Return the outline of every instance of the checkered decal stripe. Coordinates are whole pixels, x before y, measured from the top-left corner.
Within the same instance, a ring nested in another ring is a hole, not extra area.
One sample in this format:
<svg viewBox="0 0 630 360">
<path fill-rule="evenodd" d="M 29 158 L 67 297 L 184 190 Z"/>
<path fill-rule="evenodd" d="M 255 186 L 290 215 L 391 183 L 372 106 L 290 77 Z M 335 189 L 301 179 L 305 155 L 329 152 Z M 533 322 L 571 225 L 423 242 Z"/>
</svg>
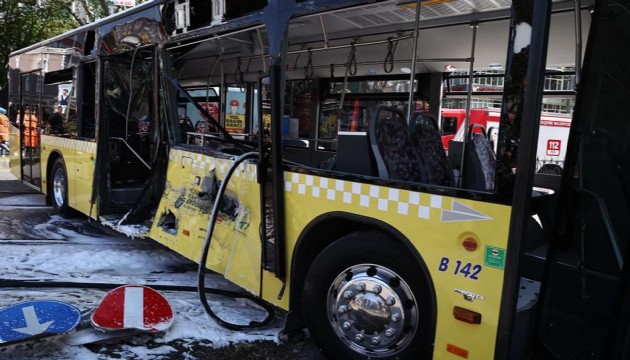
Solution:
<svg viewBox="0 0 630 360">
<path fill-rule="evenodd" d="M 79 140 L 61 137 L 56 136 L 42 135 L 41 140 L 42 145 L 46 145 L 55 148 L 68 148 L 92 154 L 96 154 L 96 144 L 95 142 Z"/>
<path fill-rule="evenodd" d="M 171 150 L 169 157 L 169 163 L 177 163 L 189 165 L 192 165 L 192 167 L 210 171 L 213 168 L 220 176 L 225 176 L 233 162 L 232 160 L 215 158 L 210 156 L 178 150 Z M 233 176 L 256 182 L 256 166 L 251 163 L 244 162 L 239 165 Z"/>
<path fill-rule="evenodd" d="M 443 209 L 443 197 L 439 195 L 425 194 L 415 192 L 335 179 L 326 178 L 296 173 L 285 173 L 285 191 L 316 198 L 320 198 L 341 203 L 359 205 L 363 207 L 377 209 L 384 212 L 394 212 L 400 215 L 414 216 L 421 219 L 429 219 L 431 215 L 431 209 Z"/>
</svg>

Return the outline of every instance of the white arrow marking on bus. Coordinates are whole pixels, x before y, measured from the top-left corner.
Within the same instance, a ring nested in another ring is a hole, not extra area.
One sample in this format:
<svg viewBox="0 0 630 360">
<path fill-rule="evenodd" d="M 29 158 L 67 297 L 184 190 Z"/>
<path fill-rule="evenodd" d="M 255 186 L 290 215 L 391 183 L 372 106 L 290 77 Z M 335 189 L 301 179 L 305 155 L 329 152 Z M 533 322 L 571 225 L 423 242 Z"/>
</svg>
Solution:
<svg viewBox="0 0 630 360">
<path fill-rule="evenodd" d="M 54 321 L 49 321 L 44 323 L 40 323 L 38 318 L 35 312 L 34 306 L 29 306 L 22 309 L 26 323 L 26 327 L 14 329 L 12 330 L 19 332 L 30 335 L 35 335 L 40 334 L 47 330 Z"/>
<path fill-rule="evenodd" d="M 441 213 L 441 221 L 444 222 L 461 221 L 484 220 L 492 220 L 492 218 L 457 201 L 452 201 L 452 210 L 447 210 L 443 209 Z"/>
</svg>

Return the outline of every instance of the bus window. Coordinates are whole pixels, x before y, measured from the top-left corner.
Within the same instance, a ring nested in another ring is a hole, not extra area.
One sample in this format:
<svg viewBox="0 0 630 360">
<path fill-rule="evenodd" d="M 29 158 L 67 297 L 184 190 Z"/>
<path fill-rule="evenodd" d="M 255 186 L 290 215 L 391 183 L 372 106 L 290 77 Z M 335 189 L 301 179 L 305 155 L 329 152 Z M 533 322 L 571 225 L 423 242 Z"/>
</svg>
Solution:
<svg viewBox="0 0 630 360">
<path fill-rule="evenodd" d="M 573 67 L 566 67 L 561 70 L 548 70 L 544 83 L 543 105 L 540 120 L 539 142 L 536 159 L 537 163 L 536 168 L 538 173 L 551 174 L 560 174 L 562 170 L 567 146 L 571 117 L 571 113 L 575 99 L 574 87 L 575 83 L 575 75 Z M 495 152 L 497 145 L 496 138 L 500 124 L 501 110 L 500 96 L 503 92 L 503 70 L 494 70 L 490 72 L 482 72 L 474 74 L 472 81 L 474 91 L 471 94 L 470 107 L 468 118 L 469 125 L 479 124 L 475 129 L 483 129 Z M 444 102 L 441 112 L 442 122 L 442 138 L 445 149 L 449 150 L 449 143 L 453 138 L 456 130 L 460 128 L 466 118 L 466 99 L 456 98 Z M 466 72 L 460 72 L 459 75 L 449 75 L 446 81 L 448 90 L 447 95 L 455 97 L 462 87 L 467 88 L 469 79 Z"/>
<path fill-rule="evenodd" d="M 167 50 L 172 62 L 173 76 L 170 81 L 177 93 L 177 113 L 178 129 L 180 134 L 178 143 L 182 145 L 201 146 L 219 148 L 227 141 L 252 140 L 256 134 L 259 112 L 258 85 L 266 66 L 266 57 L 261 55 L 266 44 L 263 27 L 259 27 L 224 37 L 209 38 L 203 41 L 179 45 Z"/>
<path fill-rule="evenodd" d="M 311 80 L 297 80 L 295 81 L 287 81 L 286 84 L 285 108 L 282 126 L 283 145 L 291 147 L 308 148 L 310 144 L 310 125 L 313 118 L 315 97 L 314 82 Z"/>
<path fill-rule="evenodd" d="M 81 98 L 78 118 L 79 118 L 78 136 L 81 138 L 91 139 L 95 139 L 96 128 L 95 105 L 95 63 L 93 62 L 83 64 L 80 68 L 80 81 L 82 85 L 80 88 L 81 90 L 79 96 Z"/>
<path fill-rule="evenodd" d="M 445 135 L 454 134 L 457 130 L 457 119 L 456 117 L 448 116 L 444 116 L 443 115 L 441 125 L 442 123 L 441 130 L 442 134 Z"/>
<path fill-rule="evenodd" d="M 46 73 L 44 81 L 44 93 L 42 101 L 43 115 L 44 124 L 41 124 L 46 135 L 69 137 L 76 137 L 76 100 L 73 83 L 73 73 L 72 69 L 67 69 Z"/>
<path fill-rule="evenodd" d="M 218 95 L 219 87 L 197 88 L 185 89 L 180 89 L 178 98 L 177 107 L 178 124 L 183 137 L 182 142 L 195 145 L 203 145 L 203 141 L 202 137 L 196 134 L 217 134 L 218 130 L 215 124 L 219 118 L 218 104 L 220 100 Z"/>
<path fill-rule="evenodd" d="M 407 109 L 409 80 L 398 77 L 400 79 L 383 79 L 379 81 L 372 80 L 348 81 L 344 90 L 342 81 L 327 80 L 326 88 L 330 89 L 320 103 L 321 113 L 317 129 L 319 150 L 335 150 L 338 136 L 337 132 L 363 132 L 367 133 L 368 129 L 369 118 L 380 105 L 393 106 L 406 113 Z M 343 107 L 339 105 L 342 98 L 341 93 L 345 93 Z"/>
</svg>

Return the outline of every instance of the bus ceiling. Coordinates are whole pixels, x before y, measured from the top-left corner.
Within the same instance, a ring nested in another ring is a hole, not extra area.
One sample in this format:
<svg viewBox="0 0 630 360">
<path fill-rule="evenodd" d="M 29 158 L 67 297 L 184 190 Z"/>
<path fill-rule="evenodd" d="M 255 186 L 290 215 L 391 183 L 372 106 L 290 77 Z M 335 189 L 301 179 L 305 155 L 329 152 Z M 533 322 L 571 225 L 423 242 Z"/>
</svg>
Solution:
<svg viewBox="0 0 630 360">
<path fill-rule="evenodd" d="M 293 19 L 289 24 L 288 55 L 286 62 L 288 69 L 297 71 L 287 73 L 290 78 L 300 78 L 304 65 L 312 63 L 314 77 L 328 77 L 333 63 L 337 76 L 342 76 L 349 57 L 354 50 L 356 59 L 357 75 L 384 75 L 390 73 L 407 74 L 411 68 L 415 15 L 415 2 L 406 3 L 386 1 L 360 8 L 342 9 L 323 14 L 309 15 Z M 474 70 L 488 69 L 497 64 L 504 65 L 508 34 L 510 1 L 437 1 L 422 1 L 420 13 L 416 66 L 417 73 L 435 73 L 454 71 L 467 71 L 472 61 Z M 555 2 L 556 12 L 553 17 L 547 63 L 556 66 L 573 65 L 575 61 L 573 49 L 575 45 L 574 34 L 565 30 L 574 27 L 573 1 Z M 590 16 L 582 16 L 582 31 L 589 31 Z M 477 35 L 472 34 L 471 24 L 477 25 Z M 475 44 L 474 53 L 471 57 L 471 44 L 473 40 Z"/>
<path fill-rule="evenodd" d="M 288 26 L 287 55 L 284 60 L 287 77 L 291 79 L 341 77 L 346 73 L 346 69 L 351 63 L 350 75 L 367 76 L 394 74 L 407 74 L 413 69 L 418 73 L 437 73 L 470 70 L 500 69 L 504 66 L 509 23 L 509 1 L 440 1 L 422 1 L 415 70 L 411 63 L 415 20 L 415 2 L 384 1 L 357 8 L 343 8 L 316 14 L 307 14 L 292 19 Z M 174 64 L 178 69 L 180 82 L 185 86 L 199 86 L 209 83 L 218 83 L 223 76 L 238 78 L 247 81 L 256 81 L 267 69 L 269 54 L 267 39 L 267 28 L 259 21 L 227 34 L 214 33 L 206 38 L 192 42 L 180 41 L 181 36 L 175 35 L 167 46 L 173 53 Z M 591 25 L 588 10 L 593 1 L 582 1 L 579 16 L 574 15 L 574 1 L 554 2 L 554 11 L 550 34 L 547 64 L 555 68 L 572 67 L 576 64 L 575 50 L 576 34 L 585 34 Z M 471 28 L 471 24 L 477 24 L 476 35 Z M 577 28 L 575 33 L 565 31 L 569 28 Z M 580 22 L 579 26 L 574 26 L 577 18 Z M 473 54 L 471 47 L 473 41 L 475 45 Z M 580 54 L 584 51 L 580 43 Z"/>
</svg>

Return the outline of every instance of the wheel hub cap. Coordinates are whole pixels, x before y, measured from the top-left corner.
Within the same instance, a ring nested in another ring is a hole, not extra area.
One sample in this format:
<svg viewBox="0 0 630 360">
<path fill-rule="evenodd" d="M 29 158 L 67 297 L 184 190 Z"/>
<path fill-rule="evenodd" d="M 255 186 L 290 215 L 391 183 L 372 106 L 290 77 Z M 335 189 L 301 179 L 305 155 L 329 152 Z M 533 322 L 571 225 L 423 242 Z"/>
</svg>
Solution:
<svg viewBox="0 0 630 360">
<path fill-rule="evenodd" d="M 409 286 L 393 271 L 381 266 L 369 264 L 361 264 L 348 269 L 337 277 L 331 286 L 327 304 L 329 311 L 328 316 L 337 336 L 351 348 L 361 354 L 376 357 L 391 356 L 405 347 L 412 339 L 418 326 L 419 317 L 414 296 Z"/>
<path fill-rule="evenodd" d="M 359 327 L 367 333 L 377 333 L 385 331 L 390 321 L 390 316 L 391 312 L 384 299 L 380 296 L 376 294 L 368 292 L 358 294 L 352 298 L 348 305 L 350 310 L 349 317 L 355 325 L 355 327 Z"/>
<path fill-rule="evenodd" d="M 64 206 L 65 196 L 65 177 L 64 173 L 62 169 L 56 169 L 53 179 L 53 197 L 55 202 L 57 206 Z"/>
</svg>

